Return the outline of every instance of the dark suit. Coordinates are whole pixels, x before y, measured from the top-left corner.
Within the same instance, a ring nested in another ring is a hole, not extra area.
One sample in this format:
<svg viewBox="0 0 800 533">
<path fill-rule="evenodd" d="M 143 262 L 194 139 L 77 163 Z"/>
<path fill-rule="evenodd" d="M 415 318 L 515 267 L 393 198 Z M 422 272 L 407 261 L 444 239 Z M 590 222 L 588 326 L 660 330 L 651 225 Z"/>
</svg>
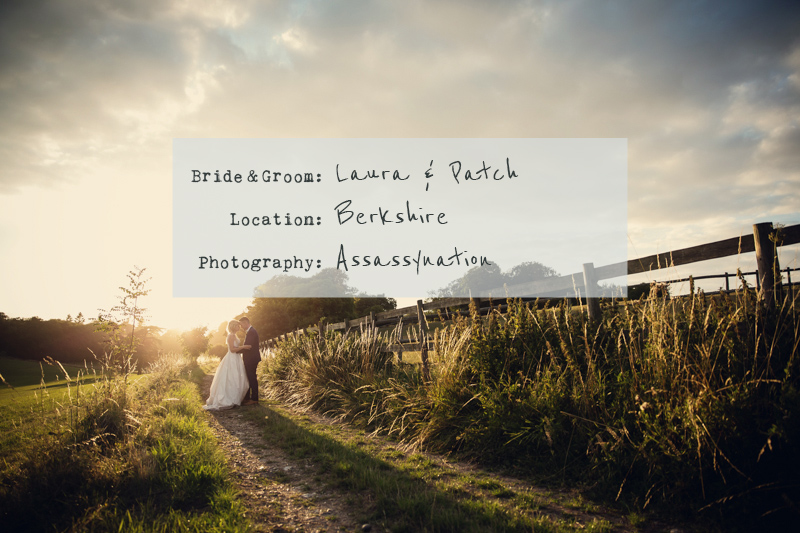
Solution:
<svg viewBox="0 0 800 533">
<path fill-rule="evenodd" d="M 248 400 L 258 401 L 258 383 L 256 371 L 258 365 L 261 361 L 259 346 L 259 338 L 255 329 L 251 325 L 246 332 L 244 344 L 251 347 L 242 351 L 242 357 L 250 388 L 244 399 Z"/>
</svg>

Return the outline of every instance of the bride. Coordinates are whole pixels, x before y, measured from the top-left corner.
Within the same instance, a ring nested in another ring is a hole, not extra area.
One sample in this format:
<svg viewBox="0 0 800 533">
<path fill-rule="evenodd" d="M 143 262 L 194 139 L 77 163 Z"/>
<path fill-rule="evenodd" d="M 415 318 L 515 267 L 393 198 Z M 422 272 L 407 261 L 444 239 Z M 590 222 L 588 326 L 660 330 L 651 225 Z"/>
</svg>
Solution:
<svg viewBox="0 0 800 533">
<path fill-rule="evenodd" d="M 249 345 L 239 346 L 239 342 L 235 333 L 240 326 L 239 321 L 233 320 L 228 323 L 227 330 L 228 334 L 227 341 L 228 351 L 217 367 L 210 390 L 209 398 L 203 408 L 207 410 L 228 409 L 240 405 L 244 396 L 249 389 L 249 384 L 241 354 L 242 350 L 249 348 Z"/>
</svg>

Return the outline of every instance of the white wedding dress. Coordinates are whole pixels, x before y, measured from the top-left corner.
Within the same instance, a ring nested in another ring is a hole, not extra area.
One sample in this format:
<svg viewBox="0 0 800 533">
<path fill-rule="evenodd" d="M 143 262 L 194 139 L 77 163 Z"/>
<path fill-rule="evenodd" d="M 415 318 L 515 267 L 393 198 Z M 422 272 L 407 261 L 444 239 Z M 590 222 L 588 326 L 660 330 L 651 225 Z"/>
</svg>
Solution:
<svg viewBox="0 0 800 533">
<path fill-rule="evenodd" d="M 228 409 L 240 405 L 249 388 L 249 384 L 241 354 L 230 351 L 230 346 L 238 347 L 239 343 L 235 335 L 231 334 L 228 339 L 229 350 L 220 363 L 216 370 L 210 390 L 209 398 L 203 408 L 209 410 Z"/>
</svg>

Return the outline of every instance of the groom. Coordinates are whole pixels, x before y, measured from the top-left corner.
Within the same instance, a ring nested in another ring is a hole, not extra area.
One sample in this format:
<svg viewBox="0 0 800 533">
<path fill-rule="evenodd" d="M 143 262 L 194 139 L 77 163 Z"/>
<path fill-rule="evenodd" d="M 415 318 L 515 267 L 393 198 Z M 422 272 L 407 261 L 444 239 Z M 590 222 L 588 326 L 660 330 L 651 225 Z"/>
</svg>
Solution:
<svg viewBox="0 0 800 533">
<path fill-rule="evenodd" d="M 253 405 L 258 404 L 258 382 L 256 372 L 257 366 L 261 360 L 259 345 L 259 338 L 257 332 L 251 325 L 248 317 L 242 317 L 239 321 L 241 329 L 245 331 L 245 338 L 244 345 L 248 345 L 251 347 L 242 351 L 242 357 L 246 374 L 249 384 L 249 390 L 245 395 L 242 405 Z"/>
</svg>

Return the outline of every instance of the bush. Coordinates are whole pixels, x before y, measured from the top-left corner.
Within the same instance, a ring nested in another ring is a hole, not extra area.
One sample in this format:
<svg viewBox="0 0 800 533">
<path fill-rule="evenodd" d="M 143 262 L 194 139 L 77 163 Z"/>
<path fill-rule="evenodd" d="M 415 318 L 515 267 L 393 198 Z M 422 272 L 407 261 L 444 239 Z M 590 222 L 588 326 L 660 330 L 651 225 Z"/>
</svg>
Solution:
<svg viewBox="0 0 800 533">
<path fill-rule="evenodd" d="M 670 299 L 666 295 L 606 308 L 601 321 L 592 322 L 566 305 L 540 311 L 517 302 L 510 304 L 507 313 L 464 317 L 436 333 L 431 382 L 424 383 L 417 368 L 409 365 L 389 366 L 378 345 L 390 341 L 371 332 L 361 337 L 330 335 L 321 343 L 312 337 L 282 343 L 265 366 L 272 394 L 299 406 L 316 408 L 432 449 L 464 452 L 473 457 L 592 484 L 614 499 L 622 498 L 635 507 L 717 512 L 732 518 L 725 526 L 748 527 L 748 520 L 763 514 L 776 523 L 790 518 L 800 494 L 792 473 L 800 470 L 800 365 L 796 338 L 800 338 L 800 311 L 789 297 L 777 311 L 766 312 L 746 287 L 733 297 L 724 294 L 711 300 L 703 295 Z"/>
</svg>

